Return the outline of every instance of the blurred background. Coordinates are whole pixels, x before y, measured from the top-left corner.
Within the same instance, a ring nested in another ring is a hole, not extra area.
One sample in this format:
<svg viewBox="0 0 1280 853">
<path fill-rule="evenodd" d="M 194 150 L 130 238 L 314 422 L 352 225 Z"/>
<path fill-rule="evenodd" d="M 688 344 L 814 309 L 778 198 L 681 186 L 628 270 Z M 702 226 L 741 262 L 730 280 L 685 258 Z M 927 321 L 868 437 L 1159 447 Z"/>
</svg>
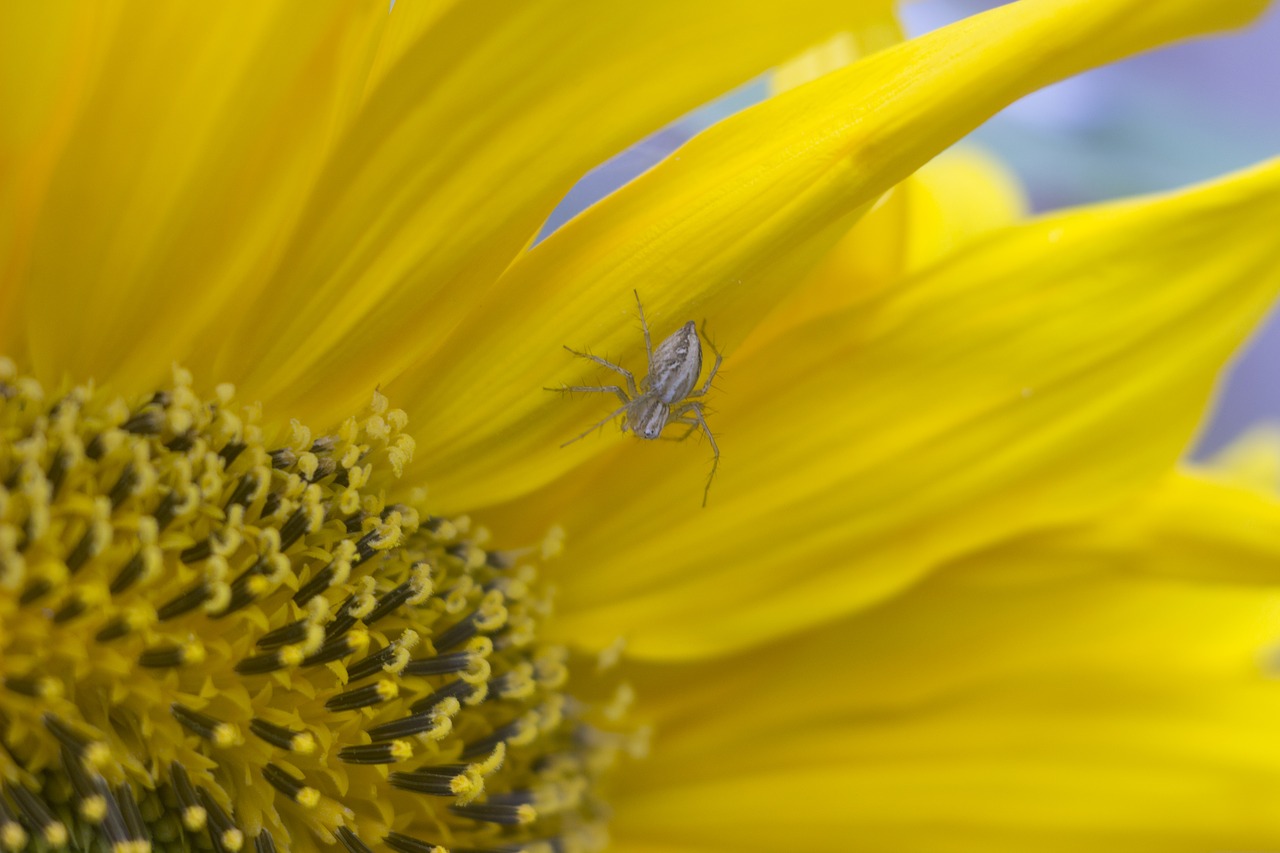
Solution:
<svg viewBox="0 0 1280 853">
<path fill-rule="evenodd" d="M 1188 42 L 1092 71 L 1041 91 L 1007 108 L 972 135 L 972 140 L 998 156 L 1021 178 L 1037 211 L 1175 188 L 1217 176 L 1280 154 L 1280 7 L 1274 6 L 1262 21 L 1242 33 Z M 1280 311 L 1275 311 L 1270 321 L 1238 357 L 1220 386 L 1219 398 L 1194 450 L 1195 456 L 1209 455 L 1254 424 L 1280 421 Z M 766 84 L 758 80 L 679 120 L 589 173 L 568 195 L 549 220 L 544 233 L 657 162 L 701 129 L 763 98 Z M 1000 4 L 994 0 L 924 0 L 903 4 L 903 23 L 914 36 Z M 1274 229 L 1280 242 L 1280 223 L 1265 222 L 1257 227 Z"/>
</svg>

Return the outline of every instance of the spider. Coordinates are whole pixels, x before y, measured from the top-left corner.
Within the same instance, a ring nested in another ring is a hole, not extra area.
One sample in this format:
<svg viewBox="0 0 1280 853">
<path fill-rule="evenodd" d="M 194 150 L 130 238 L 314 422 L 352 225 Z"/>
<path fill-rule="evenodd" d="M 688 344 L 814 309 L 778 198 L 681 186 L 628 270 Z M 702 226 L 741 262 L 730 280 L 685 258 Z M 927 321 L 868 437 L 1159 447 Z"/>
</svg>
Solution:
<svg viewBox="0 0 1280 853">
<path fill-rule="evenodd" d="M 676 440 L 683 440 L 699 428 L 706 435 L 713 451 L 713 462 L 704 492 L 703 504 L 704 508 L 720 455 L 715 439 L 705 420 L 702 401 L 694 399 L 706 396 L 721 364 L 722 356 L 705 332 L 705 320 L 701 332 L 715 356 L 715 361 L 702 386 L 694 390 L 702 365 L 702 349 L 696 324 L 691 320 L 664 340 L 654 349 L 638 293 L 634 290 L 648 358 L 648 373 L 638 384 L 630 371 L 603 358 L 565 346 L 567 351 L 578 357 L 587 359 L 616 372 L 626 380 L 626 390 L 618 385 L 584 386 L 564 386 L 550 390 L 565 392 L 599 392 L 616 394 L 623 405 L 587 430 L 560 446 L 564 447 L 581 439 L 622 414 L 622 432 L 630 430 L 638 437 L 648 440 L 658 440 L 667 425 L 673 423 L 689 425 L 689 429 Z"/>
</svg>

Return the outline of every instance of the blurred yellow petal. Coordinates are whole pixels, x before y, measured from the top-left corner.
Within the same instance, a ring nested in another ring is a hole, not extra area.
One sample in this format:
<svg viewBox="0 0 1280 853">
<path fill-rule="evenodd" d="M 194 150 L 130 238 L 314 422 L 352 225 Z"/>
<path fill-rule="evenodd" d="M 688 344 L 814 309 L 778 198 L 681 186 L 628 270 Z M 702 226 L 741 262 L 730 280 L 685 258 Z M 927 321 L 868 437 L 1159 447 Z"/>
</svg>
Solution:
<svg viewBox="0 0 1280 853">
<path fill-rule="evenodd" d="M 595 439 L 606 455 L 542 495 L 515 503 L 511 516 L 564 524 L 572 536 L 560 574 L 563 636 L 606 646 L 621 633 L 638 656 L 682 657 L 748 645 L 874 604 L 948 559 L 1010 536 L 1077 520 L 1114 506 L 1161 477 L 1191 438 L 1221 367 L 1280 291 L 1280 244 L 1253 224 L 1280 217 L 1279 161 L 1183 194 L 1082 209 L 994 232 L 858 307 L 811 322 L 729 360 L 711 418 L 724 458 L 706 511 L 697 508 L 710 456 L 706 446 L 637 443 L 628 436 Z M 573 445 L 566 456 L 601 452 Z M 503 526 L 520 522 L 499 512 Z"/>
<path fill-rule="evenodd" d="M 886 194 L 830 252 L 750 337 L 753 347 L 798 324 L 867 301 L 889 285 L 947 255 L 978 235 L 1017 222 L 1029 211 L 1021 186 L 1004 165 L 975 147 L 966 145 L 946 151 Z"/>
<path fill-rule="evenodd" d="M 339 417 L 367 395 L 372 383 L 391 379 L 411 361 L 436 352 L 505 268 L 526 247 L 551 209 L 586 170 L 662 124 L 747 80 L 833 30 L 851 28 L 864 52 L 898 40 L 898 32 L 888 0 L 857 4 L 820 0 L 792 4 L 655 1 L 626 7 L 572 0 L 547 0 L 533 4 L 461 3 L 439 18 L 382 78 L 319 178 L 292 241 L 250 307 L 237 307 L 234 332 L 218 342 L 219 372 L 243 377 L 245 389 L 278 400 L 298 414 L 323 423 Z M 269 341 L 262 338 L 260 314 L 283 318 Z"/>
<path fill-rule="evenodd" d="M 1211 467 L 1222 476 L 1235 482 L 1252 487 L 1264 493 L 1275 493 L 1280 491 L 1280 426 L 1269 424 L 1254 427 L 1216 454 L 1210 463 Z"/>
<path fill-rule="evenodd" d="M 806 0 L 801 5 L 647 2 L 623 17 L 610 7 L 569 0 L 523 4 L 467 3 L 388 11 L 386 4 L 267 4 L 250 11 L 224 6 L 101 4 L 67 22 L 41 7 L 13 7 L 0 24 L 22 48 L 5 55 L 4 76 L 40 84 L 11 89 L 21 146 L 5 163 L 21 224 L 0 249 L 8 352 L 30 349 L 28 361 L 46 379 L 108 371 L 138 379 L 134 390 L 160 382 L 175 359 L 323 424 L 338 421 L 411 356 L 434 349 L 475 298 L 527 243 L 554 204 L 585 170 L 637 138 L 837 29 L 851 28 L 868 51 L 898 37 L 889 5 Z"/>
<path fill-rule="evenodd" d="M 6 352 L 18 355 L 46 381 L 107 371 L 134 378 L 133 391 L 164 378 L 172 359 L 187 357 L 203 325 L 261 275 L 305 198 L 307 184 L 328 144 L 346 70 L 383 18 L 364 4 L 257 4 L 242 9 L 228 4 L 148 4 L 105 2 L 79 7 L 67 22 L 58 18 L 57 4 L 7 4 L 0 14 L 0 31 L 18 32 L 22 48 L 0 58 L 0 76 L 26 83 L 23 100 L 40 107 L 26 110 L 22 137 L 0 166 L 0 186 L 13 185 L 18 228 L 0 239 L 0 272 L 7 293 L 3 332 Z M 28 78 L 28 66 L 45 70 Z"/>
<path fill-rule="evenodd" d="M 1215 583 L 1274 585 L 1280 582 L 1280 505 L 1273 490 L 1264 491 L 1214 471 L 1194 470 L 1168 475 L 1157 489 L 1146 491 L 1092 523 L 1010 541 L 995 550 L 1003 559 L 979 568 L 980 560 L 971 561 L 970 576 L 992 583 L 1019 583 L 1050 576 L 1119 571 L 1140 571 L 1153 575 Z M 1012 575 L 1001 574 L 1000 568 L 1015 565 L 1015 556 L 1036 554 L 1036 570 L 1019 569 Z"/>
<path fill-rule="evenodd" d="M 1009 4 L 887 50 L 773 98 L 706 131 L 649 172 L 592 208 L 515 261 L 443 348 L 387 387 L 398 396 L 417 401 L 413 414 L 422 431 L 421 471 L 447 506 L 475 506 L 481 501 L 522 494 L 575 466 L 579 457 L 553 450 L 582 420 L 586 407 L 569 406 L 541 388 L 582 378 L 582 363 L 566 357 L 560 345 L 580 346 L 635 365 L 642 350 L 631 309 L 631 291 L 637 290 L 659 330 L 707 316 L 716 339 L 733 354 L 758 322 L 876 198 L 1010 101 L 1062 77 L 1175 38 L 1243 22 L 1266 5 L 1256 0 L 1207 4 L 1192 0 L 1151 4 L 1134 0 L 1035 0 Z"/>
<path fill-rule="evenodd" d="M 652 755 L 627 774 L 614 824 L 619 851 L 832 851 L 1015 851 L 1271 849 L 1280 843 L 1280 818 L 1272 805 L 1280 794 L 1280 738 L 1276 738 L 1280 686 L 1263 671 L 1262 652 L 1280 633 L 1280 594 L 1243 587 L 1216 587 L 1124 575 L 1077 577 L 997 589 L 969 582 L 959 566 L 890 605 L 807 635 L 731 658 L 693 665 L 631 665 L 623 669 L 642 697 L 640 713 L 653 723 Z M 1037 551 L 981 556 L 971 561 L 1036 572 Z"/>
</svg>

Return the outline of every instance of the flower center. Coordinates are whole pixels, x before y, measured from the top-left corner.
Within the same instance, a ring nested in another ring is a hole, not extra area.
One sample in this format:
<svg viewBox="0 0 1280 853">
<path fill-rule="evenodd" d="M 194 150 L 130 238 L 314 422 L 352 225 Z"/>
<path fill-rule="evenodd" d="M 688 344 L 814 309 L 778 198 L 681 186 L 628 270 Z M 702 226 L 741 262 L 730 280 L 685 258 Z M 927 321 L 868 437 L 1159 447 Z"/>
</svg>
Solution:
<svg viewBox="0 0 1280 853">
<path fill-rule="evenodd" d="M 607 731 L 607 711 L 567 695 L 567 652 L 538 642 L 538 623 L 549 611 L 536 580 L 531 551 L 485 550 L 486 533 L 468 521 L 427 515 L 424 492 L 390 503 L 384 492 L 414 451 L 404 415 L 375 394 L 372 413 L 318 439 L 297 422 L 277 441 L 268 441 L 256 407 L 236 407 L 230 385 L 203 401 L 180 369 L 171 388 L 134 407 L 87 386 L 47 399 L 41 386 L 0 359 L 0 848 L 17 851 L 35 837 L 52 846 L 104 847 L 116 853 L 200 846 L 221 851 L 384 847 L 407 853 L 450 850 L 586 851 L 603 847 L 602 808 L 595 794 L 596 778 L 623 740 Z"/>
</svg>

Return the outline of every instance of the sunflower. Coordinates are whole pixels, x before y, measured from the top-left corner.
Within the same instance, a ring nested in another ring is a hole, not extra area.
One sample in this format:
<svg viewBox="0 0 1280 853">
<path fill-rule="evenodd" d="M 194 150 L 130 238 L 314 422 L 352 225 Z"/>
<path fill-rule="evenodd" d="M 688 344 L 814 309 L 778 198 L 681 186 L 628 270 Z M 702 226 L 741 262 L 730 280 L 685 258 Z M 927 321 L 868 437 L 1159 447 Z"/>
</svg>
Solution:
<svg viewBox="0 0 1280 853">
<path fill-rule="evenodd" d="M 1229 826 L 1228 785 L 1272 793 L 1275 775 L 1265 749 L 1232 763 L 1273 702 L 1252 660 L 1273 614 L 1267 558 L 1245 559 L 1227 508 L 1244 493 L 1263 520 L 1278 510 L 1255 492 L 1186 484 L 1169 478 L 1222 365 L 1276 295 L 1276 163 L 1175 195 L 1084 210 L 1016 225 L 1017 192 L 984 161 L 960 154 L 915 172 L 1001 106 L 1058 78 L 1170 40 L 1248 22 L 1261 2 L 1025 0 L 903 44 L 889 3 L 465 3 L 141 5 L 5 7 L 0 346 L 0 846 L 93 849 L 576 851 L 623 849 L 942 848 L 924 829 L 964 818 L 975 830 L 952 846 L 1057 839 L 1271 841 L 1264 818 Z M 603 438 L 557 447 L 600 416 L 597 397 L 562 399 L 543 388 L 601 381 L 565 344 L 642 367 L 636 295 L 658 339 L 701 318 L 726 367 L 707 404 L 725 459 L 703 511 L 708 447 Z M 820 42 L 828 47 L 782 76 L 786 90 L 699 136 L 663 163 L 530 248 L 547 213 L 584 170 L 670 119 Z M 1096 796 L 1053 810 L 1030 803 L 1028 779 Z M 1132 747 L 1111 763 L 1066 767 L 1087 745 Z M 1186 772 L 1160 791 L 1140 786 L 1161 760 Z M 858 718 L 895 717 L 902 754 Z M 1159 510 L 1217 519 L 1198 539 Z M 1127 735 L 1163 723 L 1181 753 Z M 917 762 L 950 746 L 951 769 L 990 768 L 975 778 Z M 931 716 L 912 707 L 951 689 L 966 695 Z M 1045 732 L 1076 721 L 1087 729 L 1049 748 Z M 1146 798 L 1126 812 L 1106 792 L 1139 788 Z M 871 741 L 890 776 L 861 775 Z M 1163 805 L 1183 820 L 1146 836 Z M 889 805 L 848 806 L 866 788 Z"/>
</svg>

